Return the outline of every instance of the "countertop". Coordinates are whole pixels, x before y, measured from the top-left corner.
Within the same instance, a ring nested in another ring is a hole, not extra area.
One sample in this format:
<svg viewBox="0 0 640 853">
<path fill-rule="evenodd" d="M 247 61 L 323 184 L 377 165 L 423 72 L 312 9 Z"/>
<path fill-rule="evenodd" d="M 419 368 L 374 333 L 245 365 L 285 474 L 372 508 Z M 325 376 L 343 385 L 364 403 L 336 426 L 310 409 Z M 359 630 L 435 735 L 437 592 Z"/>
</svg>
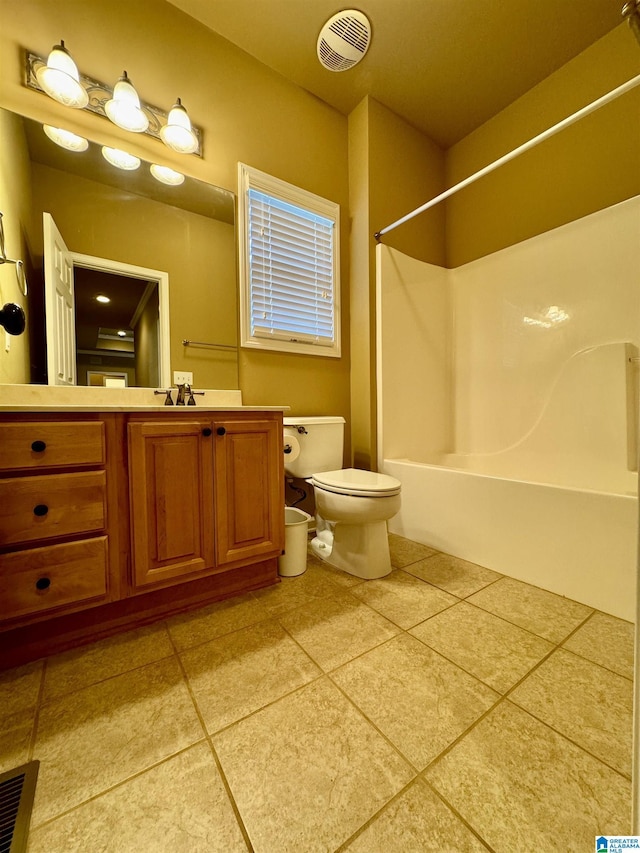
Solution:
<svg viewBox="0 0 640 853">
<path fill-rule="evenodd" d="M 164 395 L 153 393 L 157 389 L 143 388 L 112 388 L 81 386 L 7 385 L 0 385 L 0 412 L 97 412 L 101 411 L 126 412 L 186 412 L 193 414 L 199 411 L 286 411 L 290 408 L 284 405 L 268 406 L 247 406 L 242 404 L 241 391 L 221 389 L 194 389 L 194 393 L 205 391 L 202 396 L 196 393 L 196 406 L 175 406 L 177 390 L 172 388 L 173 406 L 164 406 Z"/>
</svg>

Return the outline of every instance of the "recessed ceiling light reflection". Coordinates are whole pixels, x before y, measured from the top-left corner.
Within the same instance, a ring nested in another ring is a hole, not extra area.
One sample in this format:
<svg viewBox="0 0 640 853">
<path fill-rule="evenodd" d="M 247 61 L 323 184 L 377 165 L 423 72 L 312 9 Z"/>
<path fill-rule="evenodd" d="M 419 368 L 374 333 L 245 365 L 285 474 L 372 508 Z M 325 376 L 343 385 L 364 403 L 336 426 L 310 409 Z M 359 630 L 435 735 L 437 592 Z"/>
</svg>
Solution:
<svg viewBox="0 0 640 853">
<path fill-rule="evenodd" d="M 102 153 L 105 159 L 112 165 L 118 168 L 131 171 L 139 168 L 141 162 L 139 158 L 119 149 L 102 146 Z"/>
<path fill-rule="evenodd" d="M 119 330 L 118 329 L 117 334 L 119 337 L 125 337 L 127 336 L 127 332 L 124 330 Z"/>
<path fill-rule="evenodd" d="M 43 129 L 48 138 L 61 147 L 73 152 L 82 152 L 87 150 L 89 145 L 87 139 L 64 129 L 44 124 Z"/>
<path fill-rule="evenodd" d="M 100 294 L 95 297 L 96 301 L 101 302 L 99 303 L 105 304 L 109 303 L 111 301 L 109 297 L 105 295 Z"/>
<path fill-rule="evenodd" d="M 150 167 L 151 174 L 159 181 L 165 184 L 173 186 L 181 185 L 185 179 L 184 175 L 168 167 L 152 164 Z"/>
</svg>

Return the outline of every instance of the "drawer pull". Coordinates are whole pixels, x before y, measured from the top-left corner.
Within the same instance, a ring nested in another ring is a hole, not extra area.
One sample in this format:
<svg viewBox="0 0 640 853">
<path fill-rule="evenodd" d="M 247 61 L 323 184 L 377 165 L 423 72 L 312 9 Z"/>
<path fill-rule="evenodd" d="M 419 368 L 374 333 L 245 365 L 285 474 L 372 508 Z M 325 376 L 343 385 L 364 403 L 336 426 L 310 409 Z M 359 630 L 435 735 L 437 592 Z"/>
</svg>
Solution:
<svg viewBox="0 0 640 853">
<path fill-rule="evenodd" d="M 48 505 L 44 504 L 39 504 L 34 507 L 33 511 L 34 515 L 39 517 L 43 517 L 47 515 L 49 509 Z"/>
<path fill-rule="evenodd" d="M 222 427 L 218 427 L 216 431 L 219 436 L 223 436 L 226 434 L 226 430 L 225 427 L 220 426 Z"/>
<path fill-rule="evenodd" d="M 202 435 L 206 437 L 207 437 L 211 436 L 212 432 L 212 429 L 207 427 L 202 429 Z"/>
<path fill-rule="evenodd" d="M 40 578 L 36 581 L 35 585 L 37 589 L 42 591 L 48 589 L 51 583 L 51 579 L 45 576 Z"/>
<path fill-rule="evenodd" d="M 46 442 L 41 440 L 32 441 L 31 448 L 33 451 L 38 453 L 43 452 L 46 448 Z"/>
</svg>

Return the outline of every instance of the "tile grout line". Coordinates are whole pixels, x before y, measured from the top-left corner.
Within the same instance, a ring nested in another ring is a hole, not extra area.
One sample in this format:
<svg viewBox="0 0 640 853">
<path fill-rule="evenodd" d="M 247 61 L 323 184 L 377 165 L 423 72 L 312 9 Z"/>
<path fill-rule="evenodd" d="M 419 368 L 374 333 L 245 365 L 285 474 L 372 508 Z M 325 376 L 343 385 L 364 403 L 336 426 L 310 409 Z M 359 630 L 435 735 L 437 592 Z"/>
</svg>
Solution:
<svg viewBox="0 0 640 853">
<path fill-rule="evenodd" d="M 134 773 L 80 802 L 67 808 L 63 811 L 46 819 L 40 823 L 32 826 L 33 831 L 38 830 L 59 820 L 112 792 L 128 784 L 134 780 L 157 768 L 194 748 L 195 746 L 206 743 L 206 738 L 203 737 L 172 754 Z"/>
<path fill-rule="evenodd" d="M 194 709 L 197 715 L 204 734 L 204 739 L 208 745 L 228 798 L 228 800 L 246 846 L 248 853 L 254 853 L 254 848 L 237 803 L 212 740 L 211 734 L 209 734 L 195 696 L 187 673 L 182 660 L 167 626 L 167 630 L 172 647 L 185 684 L 189 693 Z"/>
<path fill-rule="evenodd" d="M 430 781 L 426 777 L 423 772 L 420 777 L 422 782 L 442 801 L 444 805 L 452 811 L 456 816 L 483 845 L 491 853 L 497 853 L 487 840 L 482 837 L 479 833 L 462 815 Z"/>
<path fill-rule="evenodd" d="M 509 689 L 489 708 L 437 756 L 422 770 L 422 774 L 426 774 L 428 770 L 442 760 L 465 737 L 505 701 L 511 701 L 508 696 L 561 647 L 561 643 L 558 643 Z M 560 642 L 564 642 L 577 631 L 590 619 L 592 614 L 589 614 L 568 636 Z M 540 720 L 537 721 L 568 741 L 571 740 L 557 731 L 549 725 Z M 534 719 L 538 719 L 534 715 L 513 701 L 512 704 Z M 582 751 L 587 752 L 584 747 L 580 747 Z"/>
<path fill-rule="evenodd" d="M 631 782 L 631 774 L 628 775 L 611 764 L 601 757 L 596 755 L 584 746 L 565 733 L 556 728 L 554 725 L 538 716 L 533 712 L 519 704 L 512 698 L 507 699 L 515 706 L 548 728 L 556 734 L 560 736 L 591 757 L 617 774 L 627 782 Z"/>
<path fill-rule="evenodd" d="M 28 752 L 28 761 L 34 760 L 34 756 L 37 738 L 41 709 L 44 703 L 44 690 L 46 673 L 48 658 L 44 657 L 38 693 L 31 730 L 30 740 Z"/>
<path fill-rule="evenodd" d="M 163 661 L 169 660 L 173 655 L 173 651 L 161 657 L 153 659 L 129 668 L 124 669 L 118 672 L 90 682 L 61 693 L 53 695 L 49 698 L 43 697 L 42 706 L 46 707 L 90 688 L 106 683 L 124 675 L 132 673 Z"/>
<path fill-rule="evenodd" d="M 361 835 L 367 829 L 375 822 L 388 807 L 406 793 L 420 778 L 419 773 L 405 785 L 385 803 L 350 836 L 335 849 L 332 853 L 341 853 Z"/>
</svg>

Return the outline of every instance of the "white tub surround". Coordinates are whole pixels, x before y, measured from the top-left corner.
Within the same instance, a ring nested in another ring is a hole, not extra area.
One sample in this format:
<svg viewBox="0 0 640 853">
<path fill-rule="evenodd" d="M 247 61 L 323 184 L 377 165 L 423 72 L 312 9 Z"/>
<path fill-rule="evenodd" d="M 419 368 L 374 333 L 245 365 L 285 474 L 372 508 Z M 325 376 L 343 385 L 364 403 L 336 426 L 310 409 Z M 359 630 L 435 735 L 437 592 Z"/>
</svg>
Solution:
<svg viewBox="0 0 640 853">
<path fill-rule="evenodd" d="M 640 198 L 636 197 L 450 271 L 417 261 L 385 246 L 378 246 L 378 403 L 379 469 L 402 481 L 403 505 L 389 529 L 449 553 L 572 598 L 625 619 L 635 619 L 640 311 L 638 222 L 640 218 Z"/>
</svg>

